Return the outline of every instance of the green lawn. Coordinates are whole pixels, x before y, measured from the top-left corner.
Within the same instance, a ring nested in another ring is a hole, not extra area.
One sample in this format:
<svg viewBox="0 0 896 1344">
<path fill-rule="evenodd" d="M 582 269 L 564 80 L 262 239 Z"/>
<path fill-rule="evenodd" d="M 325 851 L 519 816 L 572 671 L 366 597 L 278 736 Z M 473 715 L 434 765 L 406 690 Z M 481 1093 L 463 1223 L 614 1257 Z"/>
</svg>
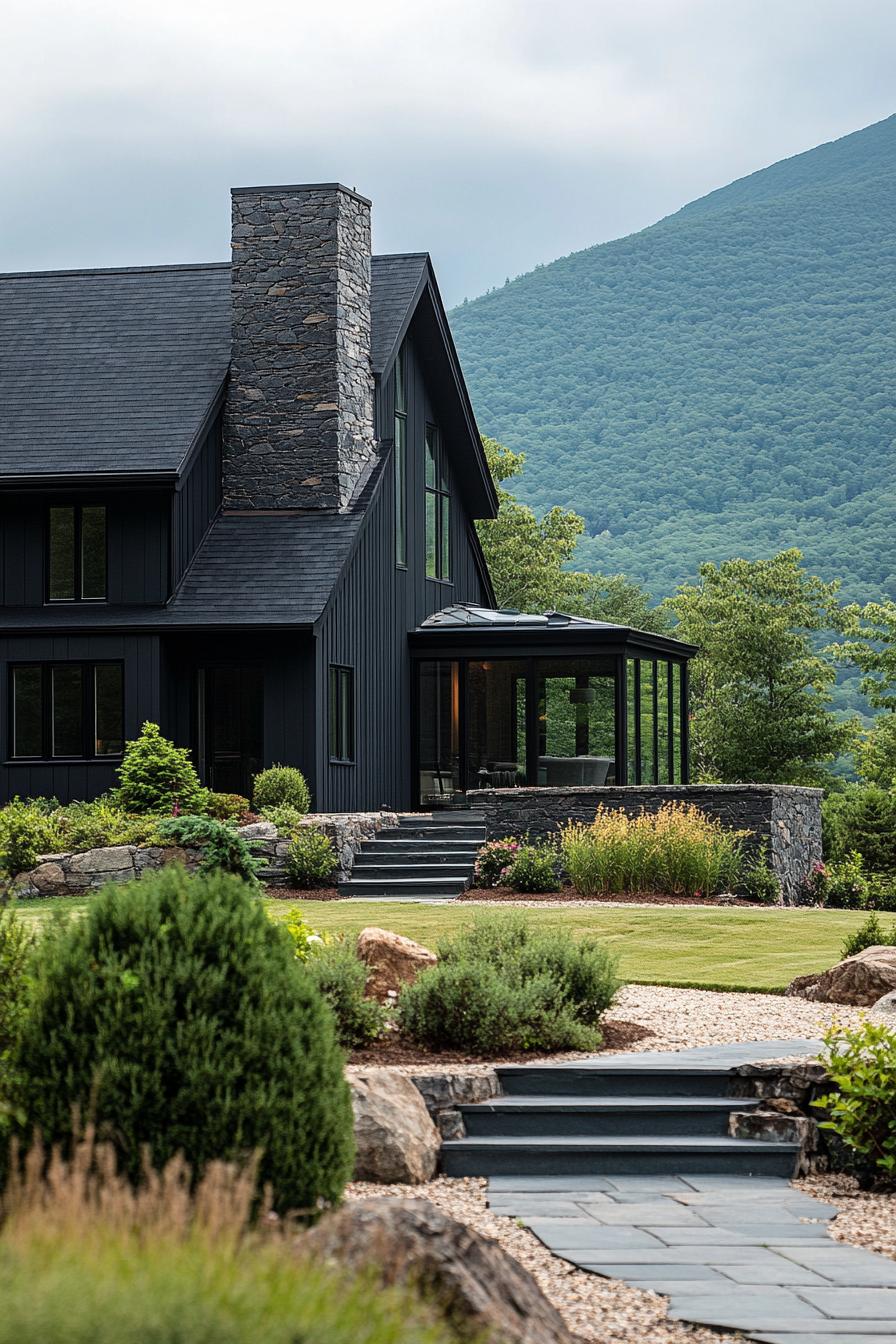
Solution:
<svg viewBox="0 0 896 1344">
<path fill-rule="evenodd" d="M 612 908 L 533 909 L 531 917 L 544 926 L 568 928 L 576 935 L 591 934 L 603 939 L 619 953 L 621 974 L 625 979 L 646 983 L 745 990 L 781 991 L 795 975 L 825 969 L 839 959 L 842 938 L 864 920 L 863 914 L 842 911 L 688 907 L 666 908 L 648 907 Z M 462 903 L 438 905 L 384 902 L 291 902 L 267 898 L 265 904 L 273 919 L 299 907 L 305 919 L 319 931 L 357 931 L 370 924 L 384 927 L 431 945 L 474 917 L 475 909 Z M 44 920 L 54 910 L 83 911 L 86 901 L 61 899 L 20 903 L 17 911 L 26 919 Z"/>
</svg>

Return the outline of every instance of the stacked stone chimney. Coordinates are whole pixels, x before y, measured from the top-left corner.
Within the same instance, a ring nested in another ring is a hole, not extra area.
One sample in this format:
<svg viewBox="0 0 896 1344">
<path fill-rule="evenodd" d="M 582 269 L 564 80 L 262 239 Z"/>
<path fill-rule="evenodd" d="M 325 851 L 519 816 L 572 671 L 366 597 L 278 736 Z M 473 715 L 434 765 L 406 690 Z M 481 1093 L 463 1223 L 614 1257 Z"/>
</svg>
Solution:
<svg viewBox="0 0 896 1344">
<path fill-rule="evenodd" d="M 338 184 L 245 188 L 232 191 L 232 363 L 224 421 L 224 507 L 236 510 L 315 508 L 338 509 L 348 504 L 374 456 L 370 289 L 370 202 Z"/>
</svg>

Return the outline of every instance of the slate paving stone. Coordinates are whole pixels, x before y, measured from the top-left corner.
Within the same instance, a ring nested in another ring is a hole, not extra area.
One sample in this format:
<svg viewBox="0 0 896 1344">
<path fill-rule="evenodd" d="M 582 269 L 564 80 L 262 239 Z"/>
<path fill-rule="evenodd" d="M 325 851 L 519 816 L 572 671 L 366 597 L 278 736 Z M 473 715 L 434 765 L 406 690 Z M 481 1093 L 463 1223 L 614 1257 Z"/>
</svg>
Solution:
<svg viewBox="0 0 896 1344">
<path fill-rule="evenodd" d="M 751 1339 L 771 1340 L 773 1333 L 775 1340 L 792 1344 L 798 1340 L 808 1341 L 812 1344 L 845 1344 L 856 1336 L 860 1337 L 862 1344 L 888 1344 L 896 1338 L 896 1328 L 893 1321 L 835 1320 L 825 1318 L 813 1322 L 810 1333 L 783 1321 L 768 1328 L 769 1333 L 757 1334 L 751 1331 Z"/>
<path fill-rule="evenodd" d="M 723 1284 L 727 1281 L 719 1269 L 700 1263 L 685 1264 L 609 1263 L 602 1267 L 594 1265 L 587 1266 L 591 1271 L 603 1274 L 607 1277 L 622 1279 L 632 1282 L 660 1278 L 664 1281 L 679 1280 L 694 1282 L 698 1280 L 706 1284 Z"/>
<path fill-rule="evenodd" d="M 657 1202 L 619 1205 L 605 1204 L 588 1206 L 588 1213 L 591 1218 L 604 1225 L 630 1225 L 641 1226 L 651 1224 L 670 1226 L 679 1226 L 708 1227 L 707 1223 L 697 1214 L 670 1201 L 663 1203 Z"/>
<path fill-rule="evenodd" d="M 820 1336 L 818 1332 L 808 1333 L 795 1331 L 791 1333 L 780 1332 L 755 1334 L 751 1337 L 762 1344 L 819 1344 Z M 881 1333 L 842 1333 L 836 1335 L 836 1344 L 881 1344 L 888 1338 L 893 1338 L 892 1334 L 885 1333 L 882 1329 Z M 887 1332 L 892 1331 L 892 1323 L 886 1323 Z"/>
<path fill-rule="evenodd" d="M 773 1242 L 778 1246 L 789 1243 L 803 1244 L 808 1241 L 829 1241 L 826 1224 L 792 1224 L 773 1223 L 766 1225 L 742 1225 L 736 1229 L 732 1227 L 698 1226 L 658 1226 L 654 1224 L 643 1226 L 667 1245 L 701 1245 L 732 1244 L 765 1246 Z"/>
<path fill-rule="evenodd" d="M 744 1285 L 758 1285 L 803 1286 L 830 1287 L 830 1281 L 815 1271 L 788 1261 L 783 1256 L 777 1256 L 778 1265 L 765 1262 L 758 1264 L 734 1264 L 725 1266 L 722 1272 L 736 1283 Z"/>
<path fill-rule="evenodd" d="M 489 1200 L 489 1207 L 494 1214 L 523 1218 L 547 1217 L 556 1218 L 581 1218 L 588 1206 L 583 1203 L 572 1204 L 567 1200 L 561 1200 L 555 1197 L 546 1197 L 536 1200 L 526 1197 L 515 1201 Z"/>
<path fill-rule="evenodd" d="M 664 1247 L 660 1249 L 639 1249 L 636 1256 L 624 1247 L 607 1247 L 592 1255 L 582 1251 L 581 1260 L 582 1268 L 593 1269 L 599 1264 L 626 1264 L 635 1259 L 639 1264 L 672 1265 L 691 1265 L 702 1264 L 722 1267 L 732 1264 L 765 1264 L 775 1268 L 779 1263 L 779 1257 L 763 1247 L 748 1245 L 694 1246 Z"/>
<path fill-rule="evenodd" d="M 859 1248 L 833 1243 L 825 1246 L 785 1247 L 772 1246 L 770 1250 L 777 1251 L 784 1257 L 821 1275 L 833 1285 L 855 1287 L 896 1287 L 896 1262 L 885 1257 L 873 1255 Z"/>
<path fill-rule="evenodd" d="M 788 1206 L 767 1201 L 760 1206 L 753 1203 L 742 1204 L 738 1203 L 707 1204 L 698 1206 L 691 1211 L 705 1221 L 714 1225 L 739 1225 L 760 1222 L 766 1223 L 776 1222 L 800 1224 L 802 1216 L 792 1211 Z"/>
<path fill-rule="evenodd" d="M 813 1310 L 786 1290 L 768 1288 L 739 1298 L 732 1295 L 684 1295 L 670 1298 L 669 1315 L 673 1318 L 750 1333 L 757 1329 L 778 1329 L 790 1325 L 793 1329 L 812 1330 L 825 1319 L 821 1313 Z M 779 1292 L 784 1296 L 771 1298 L 772 1292 Z"/>
<path fill-rule="evenodd" d="M 633 1227 L 604 1227 L 589 1220 L 580 1224 L 573 1220 L 526 1219 L 529 1229 L 552 1250 L 563 1251 L 577 1251 L 583 1254 L 606 1249 L 640 1248 L 645 1249 L 662 1249 L 662 1243 L 648 1233 Z"/>
<path fill-rule="evenodd" d="M 799 1292 L 801 1297 L 830 1317 L 841 1318 L 890 1320 L 896 1333 L 896 1289 L 885 1287 L 856 1287 L 830 1286 L 819 1288 L 801 1288 Z"/>
<path fill-rule="evenodd" d="M 584 1175 L 574 1176 L 565 1175 L 553 1176 L 520 1176 L 493 1176 L 489 1178 L 489 1191 L 503 1191 L 536 1192 L 576 1192 L 605 1191 L 615 1188 L 609 1177 Z M 576 1197 L 570 1193 L 571 1198 Z"/>
</svg>

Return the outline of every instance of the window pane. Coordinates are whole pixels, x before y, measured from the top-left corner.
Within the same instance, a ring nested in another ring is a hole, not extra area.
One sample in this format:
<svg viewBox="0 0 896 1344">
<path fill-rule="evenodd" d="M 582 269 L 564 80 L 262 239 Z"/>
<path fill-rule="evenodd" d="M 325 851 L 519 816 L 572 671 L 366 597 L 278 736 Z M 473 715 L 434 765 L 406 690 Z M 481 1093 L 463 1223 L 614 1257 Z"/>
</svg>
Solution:
<svg viewBox="0 0 896 1344">
<path fill-rule="evenodd" d="M 436 565 L 437 545 L 436 526 L 438 496 L 432 492 L 427 491 L 425 501 L 425 537 L 426 559 L 426 576 L 432 578 L 438 577 Z"/>
<path fill-rule="evenodd" d="M 75 510 L 71 507 L 54 507 L 49 510 L 49 572 L 48 591 L 50 600 L 73 600 L 75 596 Z"/>
<path fill-rule="evenodd" d="M 419 665 L 419 698 L 418 721 L 420 803 L 424 805 L 449 801 L 460 787 L 459 764 L 459 664 L 454 661 L 427 661 Z"/>
<path fill-rule="evenodd" d="M 16 757 L 39 757 L 43 755 L 42 731 L 42 669 L 38 667 L 20 667 L 13 669 L 13 698 L 12 755 Z"/>
<path fill-rule="evenodd" d="M 657 670 L 658 705 L 657 724 L 658 748 L 658 782 L 663 785 L 671 782 L 669 770 L 669 751 L 670 663 L 661 661 L 656 664 Z"/>
<path fill-rule="evenodd" d="M 526 783 L 526 664 L 523 660 L 470 661 L 467 667 L 466 735 L 467 775 L 466 788 L 513 787 Z"/>
<path fill-rule="evenodd" d="M 406 474 L 406 419 L 396 414 L 394 432 L 394 473 L 396 548 L 396 564 L 403 565 L 407 564 L 407 503 Z"/>
<path fill-rule="evenodd" d="M 427 424 L 425 434 L 425 486 L 430 489 L 436 489 L 438 482 L 436 430 L 434 426 Z"/>
<path fill-rule="evenodd" d="M 353 679 L 351 670 L 346 668 L 341 670 L 341 703 L 340 707 L 341 727 L 341 758 L 345 760 L 352 760 L 354 756 L 354 728 Z"/>
<path fill-rule="evenodd" d="M 120 754 L 123 750 L 123 700 L 122 667 L 117 664 L 106 664 L 95 667 L 94 701 L 95 705 L 95 754 L 99 756 Z"/>
<path fill-rule="evenodd" d="M 681 709 L 681 668 L 679 664 L 672 664 L 672 725 L 673 747 L 673 778 L 671 782 L 682 783 L 682 732 Z"/>
<path fill-rule="evenodd" d="M 440 495 L 441 518 L 440 541 L 440 558 L 439 577 L 443 579 L 449 579 L 451 570 L 450 561 L 450 500 L 448 495 Z"/>
<path fill-rule="evenodd" d="M 638 743 L 638 696 L 636 679 L 638 663 L 633 659 L 628 659 L 627 664 L 627 783 L 632 784 L 638 783 L 639 748 Z"/>
<path fill-rule="evenodd" d="M 406 399 L 405 358 L 405 351 L 402 347 L 395 363 L 395 408 L 396 412 L 406 411 L 407 404 Z"/>
<path fill-rule="evenodd" d="M 102 506 L 84 506 L 81 512 L 81 595 L 83 599 L 106 599 L 106 509 Z"/>
<path fill-rule="evenodd" d="M 81 756 L 84 750 L 82 717 L 83 709 L 83 684 L 82 669 L 80 665 L 59 665 L 52 668 L 52 756 Z"/>
<path fill-rule="evenodd" d="M 641 782 L 647 784 L 656 783 L 656 776 L 654 750 L 654 704 L 653 699 L 654 677 L 654 664 L 648 660 L 640 660 L 641 710 Z"/>
<path fill-rule="evenodd" d="M 328 726 L 329 754 L 331 758 L 338 758 L 338 745 L 339 729 L 338 716 L 339 712 L 338 693 L 338 669 L 332 665 L 329 670 Z"/>
<path fill-rule="evenodd" d="M 611 774 L 615 777 L 615 659 L 595 658 L 540 659 L 535 666 L 539 691 L 538 714 L 538 784 L 551 787 L 606 784 Z"/>
</svg>

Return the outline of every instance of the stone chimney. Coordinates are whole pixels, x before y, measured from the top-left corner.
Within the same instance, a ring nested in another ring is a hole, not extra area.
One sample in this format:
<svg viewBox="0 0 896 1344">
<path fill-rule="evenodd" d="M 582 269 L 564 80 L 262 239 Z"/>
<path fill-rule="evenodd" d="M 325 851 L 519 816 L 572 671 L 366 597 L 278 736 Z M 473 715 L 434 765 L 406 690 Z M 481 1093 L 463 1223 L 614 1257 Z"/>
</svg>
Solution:
<svg viewBox="0 0 896 1344">
<path fill-rule="evenodd" d="M 224 419 L 224 507 L 237 510 L 315 508 L 338 509 L 348 503 L 374 455 L 370 288 L 370 201 L 338 184 L 234 189 L 232 193 L 232 363 Z"/>
</svg>

